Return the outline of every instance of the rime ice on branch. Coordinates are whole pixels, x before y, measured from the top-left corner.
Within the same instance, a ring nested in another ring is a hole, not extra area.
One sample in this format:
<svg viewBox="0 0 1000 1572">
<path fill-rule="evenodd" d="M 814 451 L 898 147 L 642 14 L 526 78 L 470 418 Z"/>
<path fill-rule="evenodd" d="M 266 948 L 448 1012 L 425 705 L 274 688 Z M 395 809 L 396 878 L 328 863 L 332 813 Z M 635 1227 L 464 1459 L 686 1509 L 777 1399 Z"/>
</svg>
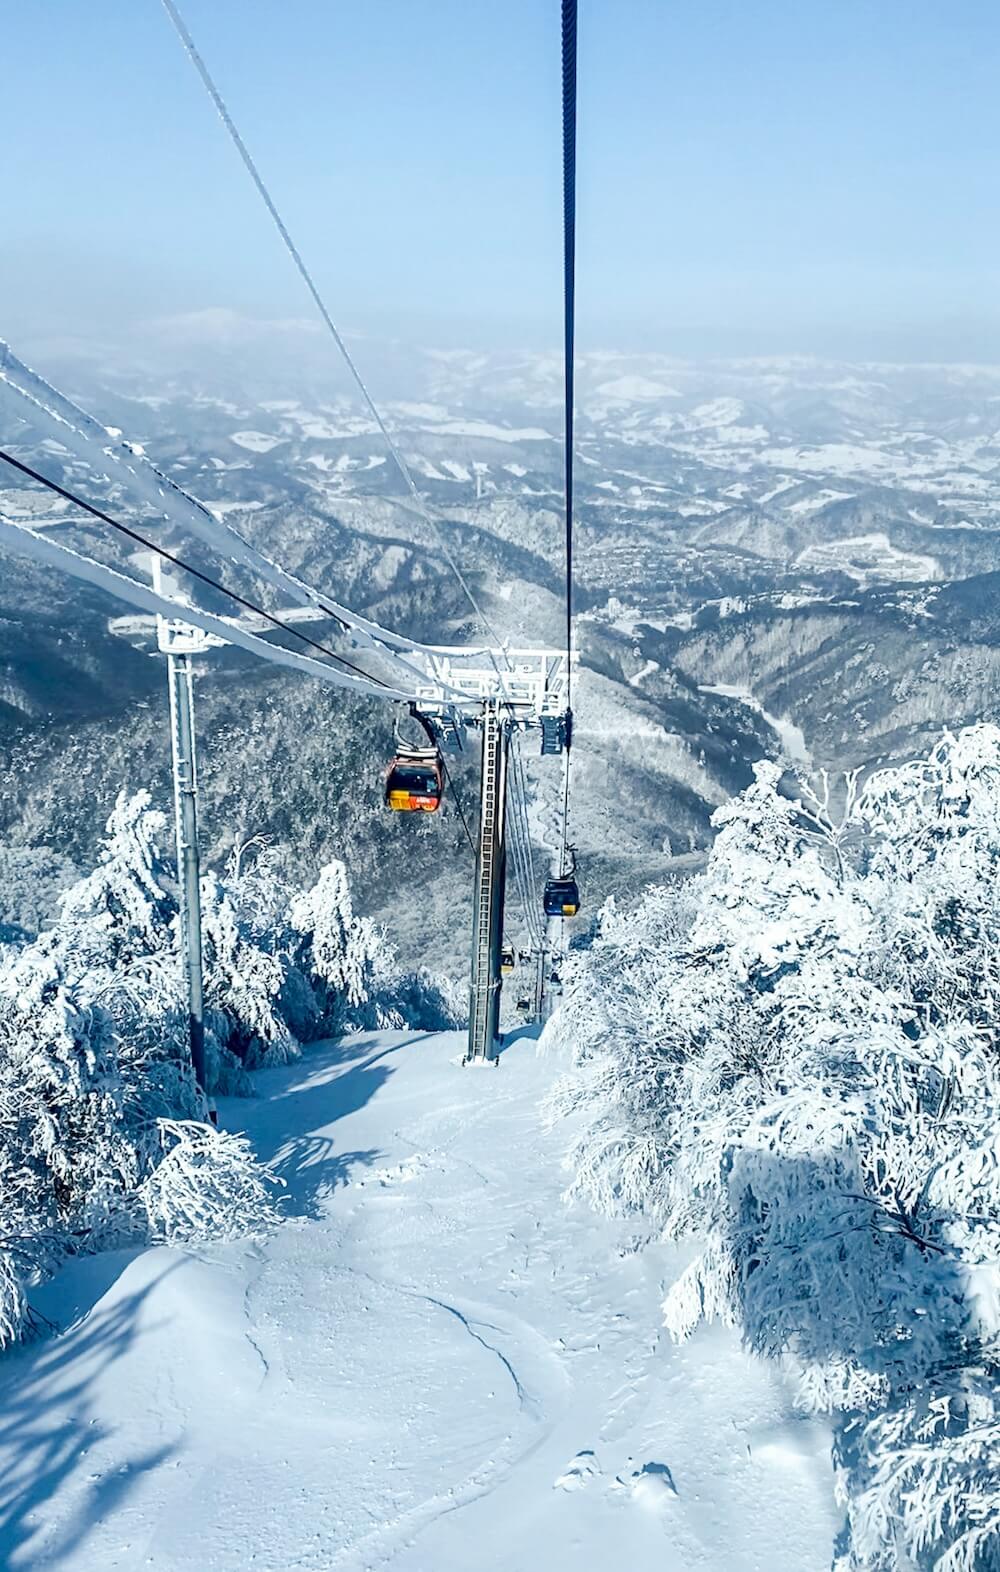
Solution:
<svg viewBox="0 0 1000 1572">
<path fill-rule="evenodd" d="M 859 781 L 784 784 L 775 765 L 758 765 L 756 783 L 714 817 L 719 833 L 705 873 L 685 886 L 648 891 L 633 913 L 606 907 L 594 945 L 575 960 L 570 1003 L 554 1030 L 572 1045 L 577 1065 L 558 1096 L 583 1119 L 571 1157 L 576 1187 L 605 1208 L 640 1212 L 668 1236 L 700 1239 L 702 1251 L 666 1297 L 666 1322 L 678 1338 L 713 1316 L 737 1326 L 751 1347 L 792 1369 L 803 1402 L 839 1413 L 835 1459 L 850 1524 L 841 1568 L 894 1572 L 902 1563 L 965 1572 L 994 1567 L 1000 1547 L 1000 1499 L 994 1466 L 1000 1439 L 1000 1061 L 997 1026 L 1000 1016 L 1000 730 L 985 724 L 942 740 L 927 758 Z"/>
</svg>

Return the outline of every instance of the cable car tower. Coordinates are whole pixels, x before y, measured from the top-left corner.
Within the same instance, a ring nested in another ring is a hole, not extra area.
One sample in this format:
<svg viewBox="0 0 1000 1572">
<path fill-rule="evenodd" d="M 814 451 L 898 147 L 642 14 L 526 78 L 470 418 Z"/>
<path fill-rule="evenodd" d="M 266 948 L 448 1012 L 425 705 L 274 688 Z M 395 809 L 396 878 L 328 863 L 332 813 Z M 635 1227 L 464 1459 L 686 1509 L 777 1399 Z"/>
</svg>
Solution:
<svg viewBox="0 0 1000 1572">
<path fill-rule="evenodd" d="M 480 812 L 476 838 L 468 1043 L 464 1064 L 495 1064 L 500 1052 L 499 1020 L 502 979 L 503 925 L 507 867 L 507 820 L 511 740 L 517 730 L 539 729 L 542 755 L 562 754 L 569 736 L 570 720 L 566 705 L 570 659 L 575 664 L 577 656 L 546 648 L 462 651 L 458 649 L 425 651 L 414 658 L 427 669 L 427 689 L 418 688 L 415 709 L 443 752 L 464 752 L 466 728 L 474 727 L 481 732 Z M 535 1015 L 540 1019 L 544 987 L 545 945 L 536 945 Z M 463 694 L 469 704 L 441 705 L 439 693 L 450 690 Z"/>
<path fill-rule="evenodd" d="M 276 614 L 13 455 L 0 450 L 0 460 L 251 614 L 225 617 L 169 592 L 159 567 L 152 588 L 27 526 L 0 516 L 0 541 L 25 555 L 108 592 L 147 615 L 128 618 L 126 636 L 147 630 L 153 617 L 160 649 L 168 655 L 178 841 L 192 1057 L 200 1085 L 204 1075 L 197 867 L 197 826 L 191 657 L 216 644 L 231 644 L 287 669 L 384 702 L 406 702 L 431 736 L 438 753 L 463 751 L 469 727 L 482 731 L 482 769 L 476 862 L 468 1064 L 497 1060 L 508 806 L 514 804 L 512 843 L 530 930 L 535 927 L 535 1014 L 543 1016 L 546 964 L 555 924 L 577 912 L 580 902 L 568 840 L 573 664 L 573 536 L 576 90 L 577 0 L 561 0 L 563 85 L 566 640 L 564 651 L 503 649 L 416 483 L 404 455 L 373 398 L 173 1 L 162 2 L 384 442 L 416 513 L 423 519 L 493 647 L 466 651 L 421 645 L 352 611 L 283 568 L 150 462 L 142 446 L 96 420 L 26 366 L 0 341 L 0 404 L 9 400 L 71 458 L 83 460 L 95 476 L 122 488 L 160 525 L 168 525 L 212 550 L 222 561 L 253 573 L 293 605 Z M 564 755 L 561 833 L 544 896 L 547 936 L 538 929 L 524 862 L 530 867 L 531 839 L 523 771 L 514 740 L 518 731 L 538 726 L 543 756 Z M 444 779 L 419 750 L 385 788 L 390 808 L 436 812 Z M 339 648 L 315 639 L 296 624 L 319 617 L 333 623 Z M 298 638 L 299 648 L 268 643 L 274 629 Z"/>
</svg>

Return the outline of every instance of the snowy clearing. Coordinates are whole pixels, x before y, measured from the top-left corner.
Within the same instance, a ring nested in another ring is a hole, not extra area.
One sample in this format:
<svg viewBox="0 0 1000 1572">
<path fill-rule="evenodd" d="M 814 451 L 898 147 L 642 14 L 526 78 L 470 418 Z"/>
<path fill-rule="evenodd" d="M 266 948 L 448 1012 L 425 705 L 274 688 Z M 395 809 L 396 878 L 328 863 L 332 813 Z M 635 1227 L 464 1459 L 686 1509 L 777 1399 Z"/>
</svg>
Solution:
<svg viewBox="0 0 1000 1572">
<path fill-rule="evenodd" d="M 288 439 L 251 430 L 235 432 L 230 435 L 230 440 L 240 447 L 256 453 L 266 453 L 284 442 Z"/>
<path fill-rule="evenodd" d="M 520 1037 L 495 1069 L 461 1070 L 462 1037 L 391 1033 L 315 1048 L 298 1064 L 258 1075 L 259 1100 L 223 1102 L 224 1124 L 246 1129 L 287 1185 L 287 1221 L 266 1245 L 220 1245 L 195 1255 L 159 1248 L 76 1261 L 35 1297 L 40 1309 L 65 1330 L 5 1358 L 0 1381 L 8 1507 L 0 1520 L 0 1560 L 15 1572 L 46 1565 L 90 1572 L 138 1568 L 336 1572 L 388 1566 L 402 1572 L 532 1572 L 532 1568 L 644 1572 L 826 1572 L 837 1527 L 825 1426 L 794 1415 L 778 1375 L 743 1354 L 732 1334 L 714 1329 L 675 1349 L 661 1331 L 660 1302 L 677 1260 L 661 1246 L 635 1251 L 624 1227 L 560 1199 L 565 1126 L 543 1131 L 538 1108 L 563 1064 Z"/>
<path fill-rule="evenodd" d="M 834 502 L 851 500 L 854 494 L 830 488 L 824 488 L 812 495 L 787 504 L 787 513 L 800 515 L 819 510 Z"/>
<path fill-rule="evenodd" d="M 242 499 L 243 500 L 213 501 L 208 505 L 211 511 L 218 516 L 223 517 L 231 513 L 257 511 L 266 507 L 267 503 L 261 500 Z"/>
<path fill-rule="evenodd" d="M 628 679 L 630 687 L 640 688 L 648 676 L 661 669 L 659 663 L 652 659 L 647 659 L 643 667 Z"/>
<path fill-rule="evenodd" d="M 426 425 L 424 429 L 440 436 L 450 435 L 455 436 L 477 437 L 490 440 L 507 442 L 548 441 L 554 440 L 551 433 L 541 428 L 510 428 L 480 420 L 452 420 Z"/>
<path fill-rule="evenodd" d="M 882 581 L 921 581 L 943 577 L 940 566 L 934 557 L 896 548 L 883 531 L 864 535 L 842 538 L 809 546 L 796 559 L 797 567 L 817 569 L 837 569 L 849 575 L 862 585 Z"/>
</svg>

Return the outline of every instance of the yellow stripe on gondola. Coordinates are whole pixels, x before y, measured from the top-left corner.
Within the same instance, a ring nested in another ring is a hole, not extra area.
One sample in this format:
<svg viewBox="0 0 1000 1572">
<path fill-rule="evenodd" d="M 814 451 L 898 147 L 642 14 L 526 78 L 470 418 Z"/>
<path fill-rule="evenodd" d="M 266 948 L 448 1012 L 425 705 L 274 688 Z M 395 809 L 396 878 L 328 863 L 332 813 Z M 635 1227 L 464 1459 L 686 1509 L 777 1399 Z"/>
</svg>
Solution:
<svg viewBox="0 0 1000 1572">
<path fill-rule="evenodd" d="M 387 802 L 390 809 L 396 811 L 414 811 L 435 812 L 439 804 L 437 798 L 420 795 L 416 795 L 404 790 L 390 790 L 387 796 Z"/>
</svg>

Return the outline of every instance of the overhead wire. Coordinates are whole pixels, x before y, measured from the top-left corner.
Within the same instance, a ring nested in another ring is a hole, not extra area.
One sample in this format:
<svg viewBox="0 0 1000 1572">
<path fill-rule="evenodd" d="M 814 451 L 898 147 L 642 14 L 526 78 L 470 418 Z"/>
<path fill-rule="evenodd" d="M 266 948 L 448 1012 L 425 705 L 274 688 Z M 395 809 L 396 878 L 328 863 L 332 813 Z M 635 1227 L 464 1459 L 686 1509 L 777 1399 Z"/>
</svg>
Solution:
<svg viewBox="0 0 1000 1572">
<path fill-rule="evenodd" d="M 264 205 L 378 429 L 414 505 L 431 532 L 474 613 L 494 645 L 488 652 L 510 712 L 513 717 L 508 685 L 496 657 L 495 648 L 499 650 L 509 672 L 510 664 L 499 635 L 485 612 L 453 554 L 440 527 L 417 488 L 410 469 L 330 312 L 310 270 L 291 235 L 250 151 L 233 119 L 228 107 L 174 0 L 162 0 L 162 4 L 184 49 L 188 55 Z"/>
<path fill-rule="evenodd" d="M 565 562 L 566 576 L 565 609 L 567 728 L 565 743 L 562 827 L 562 861 L 565 869 L 568 862 L 570 768 L 572 737 L 573 551 L 574 463 L 575 367 L 576 165 L 577 121 L 577 0 L 562 0 L 563 214 L 564 374 L 565 432 L 564 470 L 565 506 Z"/>
<path fill-rule="evenodd" d="M 523 909 L 524 921 L 530 937 L 532 935 L 530 891 L 526 887 L 523 854 L 520 842 L 520 827 L 514 828 L 516 821 L 512 820 L 512 831 L 508 842 L 511 852 L 511 858 L 519 899 Z"/>
<path fill-rule="evenodd" d="M 360 371 L 239 130 L 174 0 L 161 0 L 168 17 L 190 59 L 289 254 L 376 425 L 415 508 L 426 523 L 481 625 L 495 644 L 489 653 L 512 718 L 514 714 L 509 690 L 494 650 L 498 650 L 510 671 L 510 663 L 500 639 L 455 558 L 439 526 L 417 488 L 408 465 Z M 577 0 L 562 0 L 564 249 L 565 431 L 565 502 L 567 714 L 562 821 L 562 862 L 567 859 L 571 723 L 573 464 L 575 294 L 576 102 Z M 515 797 L 520 799 L 517 811 L 527 825 L 524 776 L 522 767 L 515 777 Z M 526 838 L 530 858 L 530 830 Z"/>
<path fill-rule="evenodd" d="M 174 0 L 161 1 L 182 45 L 189 57 L 285 246 L 378 429 L 414 505 L 432 533 L 471 606 L 488 634 L 500 646 L 500 640 L 452 553 L 442 532 L 415 484 L 412 473 L 329 310 L 312 274 L 293 239 L 265 182 Z"/>
<path fill-rule="evenodd" d="M 428 653 L 427 648 L 386 629 L 311 588 L 256 547 L 153 464 L 142 446 L 126 439 L 121 431 L 104 426 L 20 359 L 0 339 L 0 407 L 8 403 L 22 419 L 23 412 L 51 438 L 94 470 L 115 478 L 156 514 L 208 544 L 215 553 L 247 569 L 302 605 L 314 605 L 349 630 L 355 644 L 373 650 L 395 678 L 397 686 L 425 682 L 426 672 L 413 664 L 407 655 Z M 459 692 L 442 683 L 443 696 L 452 700 L 462 698 Z"/>
<path fill-rule="evenodd" d="M 441 759 L 442 771 L 456 809 L 470 849 L 475 859 L 476 849 L 453 777 L 442 754 Z"/>
<path fill-rule="evenodd" d="M 532 898 L 535 881 L 523 766 L 516 732 L 511 740 L 511 753 L 512 765 L 509 776 L 511 809 L 511 843 L 516 877 L 526 926 L 533 943 L 540 944 L 542 937 L 541 925 L 538 919 L 536 902 Z"/>
<path fill-rule="evenodd" d="M 389 685 L 347 659 L 336 651 L 312 638 L 293 625 L 284 622 L 257 603 L 229 588 L 213 577 L 109 514 L 71 490 L 4 450 L 0 450 L 0 460 L 134 542 L 155 553 L 205 585 L 222 594 L 283 632 L 288 633 L 376 687 L 389 689 Z"/>
</svg>

